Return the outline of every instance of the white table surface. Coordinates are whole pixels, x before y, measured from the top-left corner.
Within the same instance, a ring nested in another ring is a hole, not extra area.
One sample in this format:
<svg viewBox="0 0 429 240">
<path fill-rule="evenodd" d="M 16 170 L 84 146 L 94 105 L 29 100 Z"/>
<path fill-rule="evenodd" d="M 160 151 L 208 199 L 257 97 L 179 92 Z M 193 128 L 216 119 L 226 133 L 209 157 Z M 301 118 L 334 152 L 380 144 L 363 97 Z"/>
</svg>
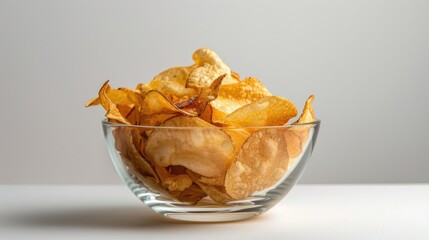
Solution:
<svg viewBox="0 0 429 240">
<path fill-rule="evenodd" d="M 266 213 L 250 220 L 226 223 L 190 223 L 167 220 L 157 215 L 142 203 L 124 186 L 20 186 L 0 185 L 0 239 L 175 239 L 199 239 L 318 239 L 429 239 L 429 185 L 297 185 L 281 203 Z"/>
</svg>

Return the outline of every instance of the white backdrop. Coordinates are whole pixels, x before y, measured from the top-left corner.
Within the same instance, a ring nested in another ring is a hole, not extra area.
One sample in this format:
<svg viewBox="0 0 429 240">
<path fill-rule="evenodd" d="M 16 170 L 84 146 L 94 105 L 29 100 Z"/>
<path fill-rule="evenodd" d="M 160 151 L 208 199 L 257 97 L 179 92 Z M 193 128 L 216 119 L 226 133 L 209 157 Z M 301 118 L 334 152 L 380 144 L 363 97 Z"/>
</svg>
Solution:
<svg viewBox="0 0 429 240">
<path fill-rule="evenodd" d="M 92 184 L 120 182 L 107 155 L 100 122 L 105 113 L 99 108 L 84 109 L 83 105 L 89 98 L 94 97 L 103 82 L 109 78 L 113 87 L 132 87 L 141 82 L 147 82 L 157 73 L 170 66 L 192 64 L 191 55 L 196 48 L 207 47 L 214 49 L 232 69 L 244 76 L 254 76 L 266 84 L 273 94 L 288 98 L 296 103 L 300 109 L 308 94 L 316 94 L 315 111 L 323 123 L 313 157 L 301 181 L 305 183 L 388 183 L 429 182 L 428 135 L 429 104 L 426 96 L 429 88 L 429 2 L 416 0 L 310 1 L 227 1 L 173 1 L 0 1 L 0 102 L 2 131 L 0 135 L 0 184 L 37 183 L 62 184 Z"/>
</svg>

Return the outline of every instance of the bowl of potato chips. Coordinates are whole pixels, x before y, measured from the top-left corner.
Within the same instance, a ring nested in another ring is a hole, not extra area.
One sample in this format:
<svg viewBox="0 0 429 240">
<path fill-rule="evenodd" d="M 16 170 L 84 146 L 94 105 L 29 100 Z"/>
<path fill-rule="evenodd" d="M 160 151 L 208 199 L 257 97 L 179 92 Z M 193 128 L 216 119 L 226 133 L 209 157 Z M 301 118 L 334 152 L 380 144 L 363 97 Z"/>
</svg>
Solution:
<svg viewBox="0 0 429 240">
<path fill-rule="evenodd" d="M 312 105 L 314 98 L 313 94 L 308 98 L 298 119 L 289 125 L 288 121 L 298 116 L 298 110 L 292 102 L 284 98 L 272 95 L 259 80 L 251 77 L 242 79 L 234 72 L 211 49 L 204 48 L 196 50 L 193 55 L 194 65 L 170 68 L 158 74 L 147 84 L 140 84 L 135 88 L 111 88 L 108 81 L 99 90 L 98 96 L 87 102 L 86 106 L 101 105 L 106 111 L 106 119 L 101 121 L 110 157 L 120 176 L 136 196 L 154 211 L 168 218 L 189 221 L 205 221 L 209 222 L 242 220 L 256 216 L 267 211 L 282 199 L 298 181 L 313 151 L 320 123 L 315 117 Z"/>
</svg>

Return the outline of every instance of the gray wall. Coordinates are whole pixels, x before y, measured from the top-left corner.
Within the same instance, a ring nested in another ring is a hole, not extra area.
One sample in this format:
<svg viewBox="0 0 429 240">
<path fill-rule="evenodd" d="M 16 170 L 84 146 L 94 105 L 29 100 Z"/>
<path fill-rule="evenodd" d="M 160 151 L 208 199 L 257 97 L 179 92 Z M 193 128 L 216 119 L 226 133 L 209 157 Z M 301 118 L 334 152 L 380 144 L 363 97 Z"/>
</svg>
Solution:
<svg viewBox="0 0 429 240">
<path fill-rule="evenodd" d="M 0 0 L 0 102 L 2 131 L 0 137 L 0 184 L 27 183 L 78 184 L 121 183 L 107 155 L 100 123 L 104 113 L 100 108 L 84 109 L 84 102 L 95 95 L 103 82 L 110 78 L 112 87 L 135 86 L 138 82 L 148 82 L 153 75 L 170 66 L 191 64 L 191 52 L 200 47 L 211 47 L 233 68 L 243 76 L 255 76 L 265 83 L 274 94 L 286 97 L 297 103 L 300 109 L 307 96 L 312 93 L 316 95 L 315 106 L 316 114 L 323 121 L 316 149 L 301 182 L 306 183 L 392 183 L 429 182 L 429 161 L 427 152 L 429 105 L 426 96 L 429 84 L 429 1 L 383 1 L 379 0 L 349 1 L 227 1 L 29 1 L 10 1 Z"/>
</svg>

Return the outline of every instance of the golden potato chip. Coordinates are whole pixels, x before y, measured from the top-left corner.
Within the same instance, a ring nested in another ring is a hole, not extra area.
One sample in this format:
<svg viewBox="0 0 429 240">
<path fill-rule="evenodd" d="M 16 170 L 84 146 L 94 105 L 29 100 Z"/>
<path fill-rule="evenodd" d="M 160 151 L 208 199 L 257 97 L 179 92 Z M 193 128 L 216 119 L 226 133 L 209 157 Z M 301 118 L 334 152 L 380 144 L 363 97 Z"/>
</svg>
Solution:
<svg viewBox="0 0 429 240">
<path fill-rule="evenodd" d="M 181 67 L 173 67 L 165 70 L 154 77 L 152 81 L 161 81 L 177 83 L 181 85 L 181 86 L 185 86 L 187 79 L 187 78 L 191 71 L 192 71 L 197 67 L 193 66 L 185 66 Z"/>
<path fill-rule="evenodd" d="M 252 129 L 248 128 L 224 128 L 224 131 L 230 136 L 232 140 L 237 154 L 238 154 L 240 150 L 242 145 L 247 139 L 251 134 L 253 132 Z"/>
<path fill-rule="evenodd" d="M 312 104 L 314 100 L 314 95 L 311 95 L 307 100 L 304 107 L 303 111 L 300 117 L 299 118 L 294 124 L 298 123 L 299 124 L 304 123 L 308 123 L 316 121 L 316 116 L 315 118 L 314 111 L 312 105 Z"/>
<path fill-rule="evenodd" d="M 107 93 L 110 89 L 110 85 L 109 87 L 108 82 L 107 80 L 103 85 L 99 92 L 99 97 L 101 105 L 103 106 L 106 111 L 106 115 L 105 116 L 109 119 L 118 121 L 120 123 L 131 124 L 127 119 L 123 117 L 123 115 L 117 107 L 117 106 L 108 95 Z M 118 94 L 113 96 L 122 96 Z M 134 107 L 134 103 L 133 106 L 131 107 Z"/>
<path fill-rule="evenodd" d="M 95 97 L 91 99 L 85 103 L 85 107 L 94 106 L 101 104 L 100 99 L 98 96 L 96 97 Z"/>
<path fill-rule="evenodd" d="M 153 79 L 149 84 L 139 85 L 136 87 L 142 92 L 147 92 L 151 90 L 155 90 L 161 92 L 165 96 L 171 101 L 175 102 L 181 100 L 186 99 L 197 94 L 198 90 L 194 88 L 188 88 L 184 85 L 186 85 L 187 78 L 189 74 L 197 66 L 190 66 L 186 67 L 176 67 L 170 68 L 160 73 L 156 76 Z"/>
<path fill-rule="evenodd" d="M 304 106 L 303 112 L 302 113 L 298 120 L 293 123 L 293 125 L 300 124 L 310 123 L 316 121 L 316 119 L 312 105 L 312 104 L 314 100 L 314 95 L 311 95 L 307 100 Z M 311 128 L 311 126 L 306 125 L 302 125 L 300 126 L 294 126 L 293 129 L 294 134 L 301 140 L 301 144 L 303 147 L 306 143 L 308 139 L 309 132 Z"/>
<path fill-rule="evenodd" d="M 240 81 L 240 79 L 241 79 L 239 74 L 237 72 L 231 71 L 231 76 L 238 81 Z"/>
<path fill-rule="evenodd" d="M 179 193 L 175 193 L 175 195 L 180 201 L 184 202 L 188 202 L 192 204 L 196 204 L 198 202 L 207 195 L 200 187 L 194 184 L 192 184 L 192 185 Z"/>
<path fill-rule="evenodd" d="M 186 83 L 186 87 L 192 87 L 201 88 L 210 86 L 215 79 L 222 75 L 226 74 L 223 84 L 232 84 L 238 81 L 232 77 L 230 68 L 223 62 L 215 52 L 206 48 L 202 48 L 195 51 L 192 57 L 197 67 L 189 73 Z"/>
<path fill-rule="evenodd" d="M 175 106 L 181 109 L 182 109 L 190 105 L 191 105 L 197 100 L 198 96 L 199 95 L 195 95 L 189 98 L 181 99 L 175 102 L 174 103 Z"/>
<path fill-rule="evenodd" d="M 284 131 L 284 135 L 287 146 L 288 155 L 290 160 L 294 159 L 295 158 L 300 155 L 303 147 L 301 138 L 297 133 L 296 131 L 291 129 L 292 128 L 289 128 Z M 292 161 L 288 162 L 291 163 Z"/>
<path fill-rule="evenodd" d="M 181 165 L 203 176 L 210 177 L 218 177 L 224 175 L 227 168 L 233 160 L 235 156 L 234 149 L 231 139 L 226 133 L 201 119 L 195 117 L 180 116 L 169 119 L 161 125 L 167 128 L 155 129 L 150 135 L 147 142 L 145 152 L 149 159 L 159 166 L 166 167 L 172 165 Z M 183 129 L 172 129 L 166 127 L 183 127 Z M 186 127 L 200 127 L 199 129 Z"/>
<path fill-rule="evenodd" d="M 120 151 L 123 156 L 126 156 L 126 159 L 129 161 L 128 166 L 132 166 L 135 170 L 135 172 L 139 172 L 141 174 L 146 176 L 150 176 L 154 177 L 159 182 L 157 175 L 154 170 L 154 169 L 147 159 L 142 155 L 139 149 L 142 141 L 144 141 L 137 129 L 122 128 L 118 128 L 114 130 L 115 142 L 115 146 L 118 151 Z"/>
<path fill-rule="evenodd" d="M 198 116 L 203 113 L 208 103 L 216 99 L 222 82 L 226 75 L 225 74 L 220 76 L 208 87 L 201 88 L 200 92 L 195 100 L 188 104 L 181 109 L 195 116 Z"/>
<path fill-rule="evenodd" d="M 186 174 L 182 174 L 176 175 L 171 174 L 163 167 L 162 167 L 155 164 L 154 165 L 155 170 L 159 177 L 163 186 L 167 188 L 170 191 L 179 191 L 179 192 L 184 190 L 192 185 L 192 181 L 190 177 Z"/>
<path fill-rule="evenodd" d="M 150 185 L 151 189 L 156 190 L 160 189 L 159 184 L 160 183 L 159 179 L 157 180 L 153 177 L 141 174 L 135 167 L 132 163 L 132 161 L 128 159 L 129 158 L 125 155 L 121 153 L 120 154 L 121 158 L 123 162 L 126 167 L 128 172 L 131 176 L 132 177 L 136 178 L 140 181 L 146 184 L 146 185 Z"/>
<path fill-rule="evenodd" d="M 159 91 L 171 101 L 177 101 L 188 98 L 197 94 L 198 90 L 194 88 L 187 88 L 179 83 L 175 82 L 171 82 L 163 80 L 153 80 L 149 85 L 150 89 L 153 90 Z"/>
<path fill-rule="evenodd" d="M 242 199 L 247 197 L 256 192 L 272 187 L 275 183 L 279 181 L 286 171 L 288 166 L 288 154 L 285 141 L 282 132 L 276 129 L 264 129 L 253 133 L 246 141 L 243 145 L 239 154 L 236 160 L 227 171 L 225 179 L 225 188 L 228 195 L 235 199 Z"/>
<path fill-rule="evenodd" d="M 265 87 L 261 82 L 254 78 L 249 77 L 243 80 L 233 84 L 222 85 L 219 90 L 218 97 L 213 101 L 209 104 L 213 107 L 213 122 L 218 122 L 226 116 L 230 114 L 236 110 L 244 106 L 260 99 L 267 96 L 271 96 L 271 94 Z"/>
<path fill-rule="evenodd" d="M 260 99 L 254 102 L 244 106 L 238 109 L 223 119 L 218 122 L 225 124 L 229 126 L 277 126 L 282 125 L 288 122 L 288 120 L 296 116 L 297 114 L 297 110 L 293 103 L 286 99 L 280 97 L 274 96 L 268 96 Z"/>
<path fill-rule="evenodd" d="M 152 90 L 150 86 L 148 85 L 150 84 L 144 84 L 140 83 L 136 86 L 136 90 L 142 94 L 142 96 L 145 96 L 147 92 L 150 92 L 148 91 Z"/>
<path fill-rule="evenodd" d="M 181 174 L 179 175 L 169 175 L 169 177 L 165 178 L 163 183 L 169 190 L 170 191 L 182 191 L 191 186 L 192 185 L 192 181 L 187 174 Z"/>
<path fill-rule="evenodd" d="M 218 124 L 220 121 L 221 120 L 228 116 L 228 114 L 219 110 L 215 108 L 210 104 L 208 105 L 211 107 L 212 113 L 211 122 L 214 123 Z"/>
<path fill-rule="evenodd" d="M 225 74 L 226 72 L 222 69 L 215 65 L 211 65 L 205 64 L 204 66 L 196 68 L 194 71 L 192 71 L 188 77 L 186 86 L 188 87 L 192 87 L 201 88 L 208 87 L 212 82 L 213 81 L 221 75 Z"/>
<path fill-rule="evenodd" d="M 208 103 L 204 110 L 199 116 L 199 118 L 200 118 L 205 121 L 212 124 L 212 117 L 213 113 L 212 108 Z"/>
<path fill-rule="evenodd" d="M 197 66 L 202 66 L 205 64 L 215 65 L 224 66 L 224 67 L 229 69 L 226 65 L 221 59 L 213 50 L 206 48 L 201 48 L 199 49 L 198 49 L 193 53 L 192 58 Z"/>
<path fill-rule="evenodd" d="M 156 114 L 157 115 L 165 116 L 166 115 L 193 115 L 189 113 L 180 109 L 176 106 L 160 92 L 154 90 L 150 90 L 152 91 L 147 92 L 141 104 L 141 112 L 142 118 L 149 118 L 149 119 L 153 117 L 157 118 Z M 149 121 L 141 119 L 143 123 L 144 122 L 157 122 L 155 121 Z"/>
<path fill-rule="evenodd" d="M 131 115 L 132 121 L 126 117 L 132 112 L 133 108 L 136 108 L 135 112 L 139 112 L 141 103 L 144 97 L 138 91 L 131 89 L 126 88 L 112 89 L 109 85 L 107 80 L 103 85 L 99 91 L 99 96 L 88 101 L 85 105 L 87 107 L 96 105 L 101 104 L 106 111 L 106 118 L 114 120 L 120 123 L 131 124 L 136 124 L 134 115 Z"/>
<path fill-rule="evenodd" d="M 146 115 L 142 115 L 140 119 L 140 125 L 145 126 L 158 126 L 165 122 L 166 120 L 176 116 L 180 115 L 179 113 L 163 114 L 159 113 L 161 114 L 155 114 L 147 116 Z M 147 129 L 147 131 L 151 132 L 151 129 Z"/>
<path fill-rule="evenodd" d="M 198 181 L 198 182 L 210 185 L 220 186 L 224 186 L 225 176 L 225 175 L 218 177 L 208 177 L 202 176 L 188 169 L 186 169 L 186 172 L 191 178 L 194 182 Z"/>
<path fill-rule="evenodd" d="M 215 186 L 201 182 L 201 180 L 200 182 L 201 176 L 196 176 L 195 173 L 191 172 L 192 171 L 187 171 L 187 173 L 190 177 L 213 201 L 220 203 L 226 203 L 226 202 L 234 200 L 229 195 L 225 193 L 225 189 L 223 187 Z"/>
</svg>

